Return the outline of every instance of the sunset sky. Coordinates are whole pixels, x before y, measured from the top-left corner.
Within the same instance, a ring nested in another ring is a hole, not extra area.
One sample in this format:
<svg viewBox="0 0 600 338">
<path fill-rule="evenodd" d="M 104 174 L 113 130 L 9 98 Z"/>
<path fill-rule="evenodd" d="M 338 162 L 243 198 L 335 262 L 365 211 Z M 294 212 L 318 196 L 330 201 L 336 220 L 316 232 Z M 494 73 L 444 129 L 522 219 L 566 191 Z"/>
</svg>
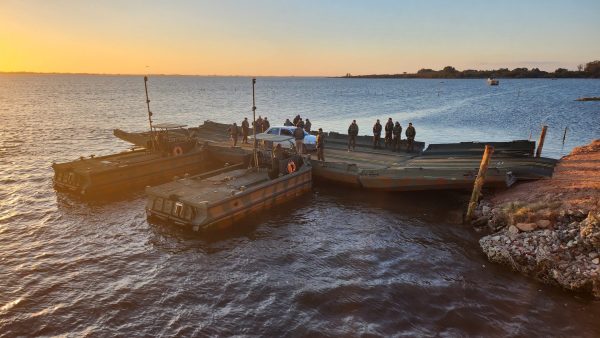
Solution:
<svg viewBox="0 0 600 338">
<path fill-rule="evenodd" d="M 0 71 L 68 72 L 138 74 L 147 73 L 217 75 L 335 76 L 347 73 L 359 74 L 414 72 L 421 68 L 439 69 L 448 65 L 461 69 L 488 69 L 502 67 L 536 67 L 551 71 L 559 67 L 575 69 L 578 64 L 600 59 L 600 1 L 533 1 L 428 1 L 272 0 L 157 1 L 125 0 L 98 1 L 76 0 L 0 0 Z"/>
</svg>

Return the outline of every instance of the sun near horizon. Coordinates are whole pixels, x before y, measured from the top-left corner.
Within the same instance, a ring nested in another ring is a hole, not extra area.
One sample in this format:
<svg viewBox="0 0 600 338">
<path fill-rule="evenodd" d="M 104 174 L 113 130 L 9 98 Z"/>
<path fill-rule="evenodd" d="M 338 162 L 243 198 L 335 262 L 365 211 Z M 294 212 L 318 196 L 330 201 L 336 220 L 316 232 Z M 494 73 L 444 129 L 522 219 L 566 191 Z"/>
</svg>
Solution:
<svg viewBox="0 0 600 338">
<path fill-rule="evenodd" d="M 449 65 L 462 69 L 485 69 L 526 67 L 552 71 L 559 67 L 574 69 L 580 64 L 600 57 L 600 44 L 595 43 L 600 27 L 600 2 L 583 0 L 570 2 L 558 1 L 507 1 L 492 4 L 475 1 L 458 1 L 450 3 L 442 1 L 266 1 L 105 1 L 99 2 L 67 0 L 46 1 L 34 0 L 4 0 L 0 4 L 0 72 L 47 72 L 70 73 L 221 75 L 290 76 L 339 76 L 345 74 L 384 74 L 414 72 L 421 68 L 439 69 Z"/>
</svg>

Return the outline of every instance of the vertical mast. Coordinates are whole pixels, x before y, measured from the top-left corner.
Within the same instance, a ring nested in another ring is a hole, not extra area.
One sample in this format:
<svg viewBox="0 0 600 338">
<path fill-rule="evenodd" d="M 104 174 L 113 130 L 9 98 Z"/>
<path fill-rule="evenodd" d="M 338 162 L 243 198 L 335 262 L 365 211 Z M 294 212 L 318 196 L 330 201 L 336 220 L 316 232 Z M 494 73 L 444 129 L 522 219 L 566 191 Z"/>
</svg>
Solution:
<svg viewBox="0 0 600 338">
<path fill-rule="evenodd" d="M 255 100 L 255 90 L 256 78 L 252 78 L 252 93 L 253 103 L 252 107 L 253 115 L 253 134 L 254 138 L 253 145 L 253 159 L 256 166 L 257 168 L 258 166 L 258 155 L 256 147 L 257 147 L 256 132 L 256 118 L 255 113 L 256 109 Z"/>
<path fill-rule="evenodd" d="M 147 86 L 148 77 L 144 75 L 144 79 L 145 91 L 146 99 L 148 115 L 148 118 L 150 130 L 151 144 L 153 149 L 154 147 L 154 139 L 153 135 L 152 116 L 153 115 L 150 109 L 149 103 L 150 103 Z"/>
</svg>

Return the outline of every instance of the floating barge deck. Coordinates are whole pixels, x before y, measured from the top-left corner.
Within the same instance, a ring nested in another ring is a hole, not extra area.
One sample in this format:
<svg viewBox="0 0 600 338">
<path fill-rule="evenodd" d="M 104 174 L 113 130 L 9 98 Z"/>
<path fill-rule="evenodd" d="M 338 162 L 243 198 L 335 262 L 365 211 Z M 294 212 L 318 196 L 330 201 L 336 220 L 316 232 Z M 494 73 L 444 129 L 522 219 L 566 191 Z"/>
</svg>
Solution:
<svg viewBox="0 0 600 338">
<path fill-rule="evenodd" d="M 230 170 L 216 173 L 212 176 L 202 175 L 180 179 L 176 181 L 158 186 L 146 188 L 148 199 L 146 211 L 149 218 L 155 218 L 191 228 L 196 231 L 218 229 L 232 226 L 249 215 L 285 202 L 297 197 L 311 189 L 312 179 L 310 166 L 304 166 L 294 173 L 270 180 L 267 170 L 245 169 L 241 165 L 237 165 Z"/>
<path fill-rule="evenodd" d="M 491 160 L 486 179 L 486 186 L 491 187 L 509 186 L 517 180 L 531 180 L 551 177 L 556 163 L 554 159 L 532 157 L 532 152 L 535 147 L 535 142 L 525 141 L 514 141 L 512 142 L 494 142 L 482 143 L 470 142 L 451 144 L 433 144 L 421 153 L 396 153 L 389 151 L 364 149 L 352 152 L 334 147 L 326 148 L 324 162 L 313 160 L 313 174 L 316 180 L 347 185 L 359 188 L 394 191 L 438 190 L 447 189 L 472 189 L 486 143 L 498 148 Z"/>
<path fill-rule="evenodd" d="M 557 160 L 534 156 L 535 142 L 524 140 L 505 142 L 468 142 L 444 144 L 431 144 L 424 150 L 424 142 L 415 141 L 415 152 L 406 153 L 406 140 L 402 140 L 400 152 L 372 148 L 372 136 L 357 136 L 356 151 L 347 151 L 348 135 L 331 132 L 326 135 L 325 162 L 312 159 L 312 167 L 314 179 L 321 182 L 343 184 L 358 188 L 395 191 L 435 190 L 450 189 L 471 189 L 477 174 L 482 155 L 486 144 L 494 146 L 495 150 L 490 163 L 485 185 L 489 187 L 509 186 L 517 180 L 533 180 L 551 177 Z M 247 156 L 251 151 L 251 145 L 242 144 L 232 149 L 228 140 L 229 125 L 207 121 L 198 127 L 186 129 L 188 133 L 208 147 L 214 147 L 213 152 L 222 162 L 235 163 L 238 156 Z M 144 143 L 143 138 L 139 138 L 137 142 Z"/>
<path fill-rule="evenodd" d="M 53 184 L 56 190 L 68 192 L 84 197 L 92 197 L 107 196 L 131 191 L 153 185 L 170 181 L 174 178 L 201 173 L 219 168 L 231 163 L 248 163 L 250 159 L 250 152 L 212 145 L 205 147 L 199 147 L 181 155 L 173 156 L 142 149 L 104 156 L 90 158 L 86 158 L 64 163 L 55 163 L 51 166 L 54 170 Z"/>
</svg>

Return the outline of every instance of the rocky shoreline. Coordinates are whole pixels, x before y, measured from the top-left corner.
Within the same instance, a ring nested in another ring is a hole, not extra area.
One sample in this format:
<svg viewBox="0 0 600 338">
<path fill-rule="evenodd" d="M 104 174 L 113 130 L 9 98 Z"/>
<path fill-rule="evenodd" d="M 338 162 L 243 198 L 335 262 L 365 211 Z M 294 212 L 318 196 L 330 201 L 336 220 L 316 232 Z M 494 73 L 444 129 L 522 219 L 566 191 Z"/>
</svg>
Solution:
<svg viewBox="0 0 600 338">
<path fill-rule="evenodd" d="M 480 246 L 491 262 L 507 265 L 513 269 L 547 284 L 557 285 L 569 290 L 590 294 L 600 299 L 600 140 L 595 140 L 589 145 L 574 149 L 572 153 L 562 159 L 557 166 L 552 179 L 525 183 L 504 191 L 499 192 L 481 201 L 475 213 L 476 220 L 472 223 L 477 230 L 492 232 L 479 240 Z"/>
</svg>

